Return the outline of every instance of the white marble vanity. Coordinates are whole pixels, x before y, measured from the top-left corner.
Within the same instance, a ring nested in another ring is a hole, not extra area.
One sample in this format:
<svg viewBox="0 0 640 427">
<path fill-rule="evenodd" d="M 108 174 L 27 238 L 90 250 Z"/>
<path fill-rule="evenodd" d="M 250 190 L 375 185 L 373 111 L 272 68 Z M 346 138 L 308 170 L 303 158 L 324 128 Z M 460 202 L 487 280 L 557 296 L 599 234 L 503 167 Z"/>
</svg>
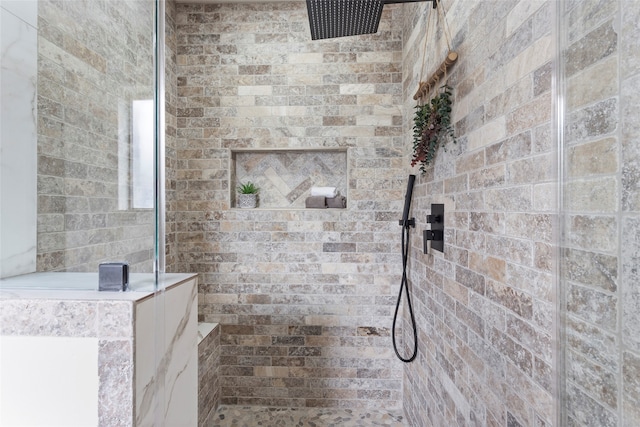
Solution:
<svg viewBox="0 0 640 427">
<path fill-rule="evenodd" d="M 131 275 L 131 292 L 100 292 L 91 289 L 97 286 L 97 273 L 36 273 L 0 281 L 0 425 L 133 426 L 173 425 L 197 426 L 198 397 L 197 336 L 197 274 L 165 274 L 160 277 L 160 287 L 165 292 L 153 293 L 153 275 Z M 48 286 L 55 284 L 60 289 L 41 289 L 46 281 Z"/>
</svg>

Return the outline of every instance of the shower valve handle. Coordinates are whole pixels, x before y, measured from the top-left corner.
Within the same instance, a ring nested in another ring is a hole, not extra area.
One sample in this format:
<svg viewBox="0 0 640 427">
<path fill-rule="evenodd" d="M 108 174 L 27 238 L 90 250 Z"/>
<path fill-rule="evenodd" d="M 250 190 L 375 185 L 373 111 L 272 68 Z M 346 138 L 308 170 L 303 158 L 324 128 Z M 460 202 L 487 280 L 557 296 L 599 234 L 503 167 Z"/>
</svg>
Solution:
<svg viewBox="0 0 640 427">
<path fill-rule="evenodd" d="M 443 240 L 443 234 L 442 230 L 424 230 L 423 232 L 423 236 L 424 240 L 441 241 Z"/>
<path fill-rule="evenodd" d="M 427 223 L 441 223 L 442 221 L 442 216 L 440 215 L 427 215 Z"/>
<path fill-rule="evenodd" d="M 427 243 L 429 240 L 431 249 L 443 252 L 444 250 L 444 216 L 445 212 L 444 208 L 444 204 L 431 204 L 431 214 L 427 216 L 427 223 L 431 224 L 431 230 L 423 230 L 423 251 L 426 255 L 428 247 Z"/>
</svg>

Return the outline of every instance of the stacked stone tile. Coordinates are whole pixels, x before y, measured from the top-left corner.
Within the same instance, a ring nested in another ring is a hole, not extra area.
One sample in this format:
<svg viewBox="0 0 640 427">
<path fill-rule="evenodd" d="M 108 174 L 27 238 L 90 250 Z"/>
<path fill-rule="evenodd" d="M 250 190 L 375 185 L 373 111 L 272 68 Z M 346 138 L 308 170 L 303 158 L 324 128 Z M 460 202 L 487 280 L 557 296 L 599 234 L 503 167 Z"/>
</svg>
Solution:
<svg viewBox="0 0 640 427">
<path fill-rule="evenodd" d="M 466 425 L 519 426 L 548 425 L 553 422 L 553 328 L 554 290 L 553 261 L 556 184 L 552 123 L 551 71 L 554 50 L 552 2 L 480 2 L 450 1 L 445 4 L 453 48 L 460 58 L 447 77 L 454 94 L 453 117 L 457 142 L 438 152 L 434 163 L 416 187 L 414 202 L 418 229 L 430 228 L 425 222 L 431 203 L 445 203 L 445 251 L 425 255 L 419 250 L 412 251 L 410 265 L 420 342 L 418 360 L 404 369 L 404 408 L 411 425 L 458 426 Z M 418 87 L 419 69 L 421 65 L 426 27 L 424 4 L 405 9 L 403 64 L 404 75 L 405 147 L 411 149 L 412 97 Z M 438 65 L 448 50 L 445 33 L 440 30 L 428 40 L 425 76 Z M 421 239 L 415 239 L 413 246 L 420 247 Z"/>
<path fill-rule="evenodd" d="M 121 203 L 122 195 L 129 191 L 130 113 L 132 100 L 153 99 L 153 2 L 60 2 L 44 0 L 38 3 L 39 24 L 38 43 L 38 232 L 37 271 L 96 271 L 99 261 L 128 261 L 133 272 L 152 271 L 154 232 L 154 209 L 134 209 L 129 196 Z M 127 181 L 124 189 L 120 187 L 120 173 L 125 173 Z"/>
<path fill-rule="evenodd" d="M 175 219 L 175 271 L 200 272 L 200 321 L 221 323 L 221 403 L 286 406 L 401 407 L 402 367 L 393 354 L 389 332 L 400 273 L 399 228 L 397 224 L 407 173 L 402 133 L 401 32 L 398 6 L 385 8 L 378 35 L 312 43 L 304 1 L 254 4 L 176 4 L 177 120 L 176 183 L 170 216 Z M 334 163 L 345 180 L 350 202 L 346 210 L 306 210 L 302 207 L 246 210 L 233 209 L 232 150 L 322 149 L 347 151 L 347 161 Z"/>
</svg>

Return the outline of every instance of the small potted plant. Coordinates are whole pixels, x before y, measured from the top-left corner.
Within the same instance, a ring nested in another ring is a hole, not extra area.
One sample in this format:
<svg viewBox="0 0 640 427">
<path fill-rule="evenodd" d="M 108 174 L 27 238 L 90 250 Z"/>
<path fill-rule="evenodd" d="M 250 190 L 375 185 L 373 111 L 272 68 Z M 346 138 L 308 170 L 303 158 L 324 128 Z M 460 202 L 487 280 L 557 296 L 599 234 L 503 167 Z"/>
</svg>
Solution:
<svg viewBox="0 0 640 427">
<path fill-rule="evenodd" d="M 250 182 L 240 184 L 237 188 L 238 194 L 237 203 L 238 208 L 255 208 L 257 205 L 257 198 L 259 189 L 254 183 Z"/>
</svg>

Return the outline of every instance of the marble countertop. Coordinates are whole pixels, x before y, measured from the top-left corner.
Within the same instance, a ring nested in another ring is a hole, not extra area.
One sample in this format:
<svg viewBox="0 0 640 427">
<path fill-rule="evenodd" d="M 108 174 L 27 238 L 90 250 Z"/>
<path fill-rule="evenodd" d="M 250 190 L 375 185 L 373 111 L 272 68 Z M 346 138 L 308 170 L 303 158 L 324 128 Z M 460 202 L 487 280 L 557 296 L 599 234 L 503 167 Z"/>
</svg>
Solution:
<svg viewBox="0 0 640 427">
<path fill-rule="evenodd" d="M 138 273 L 130 274 L 129 281 L 130 292 L 118 292 L 98 291 L 98 273 L 52 272 L 42 272 L 22 275 L 10 278 L 0 279 L 0 299 L 22 299 L 26 298 L 45 299 L 101 300 L 121 300 L 136 301 L 146 298 L 154 293 L 154 273 Z M 180 284 L 197 276 L 197 274 L 187 273 L 165 273 L 159 275 L 158 289 L 167 289 Z"/>
</svg>

